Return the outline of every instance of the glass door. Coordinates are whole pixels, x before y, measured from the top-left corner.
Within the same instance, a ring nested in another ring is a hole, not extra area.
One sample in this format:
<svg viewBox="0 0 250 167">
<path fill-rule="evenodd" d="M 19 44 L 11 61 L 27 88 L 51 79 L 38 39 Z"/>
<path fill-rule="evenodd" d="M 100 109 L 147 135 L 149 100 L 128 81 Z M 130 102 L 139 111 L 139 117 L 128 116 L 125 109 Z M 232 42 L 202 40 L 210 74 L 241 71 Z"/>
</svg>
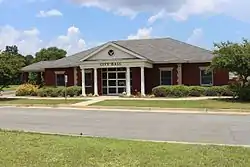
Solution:
<svg viewBox="0 0 250 167">
<path fill-rule="evenodd" d="M 126 69 L 124 68 L 113 68 L 109 69 L 103 69 L 102 72 L 102 80 L 103 94 L 110 95 L 118 95 L 124 93 L 122 92 L 126 92 Z"/>
</svg>

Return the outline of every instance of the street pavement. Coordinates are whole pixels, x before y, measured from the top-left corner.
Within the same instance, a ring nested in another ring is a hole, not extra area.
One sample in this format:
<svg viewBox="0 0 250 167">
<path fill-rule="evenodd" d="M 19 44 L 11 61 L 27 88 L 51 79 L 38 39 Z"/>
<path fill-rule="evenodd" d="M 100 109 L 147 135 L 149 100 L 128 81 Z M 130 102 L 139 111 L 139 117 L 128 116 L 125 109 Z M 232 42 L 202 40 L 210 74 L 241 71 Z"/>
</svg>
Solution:
<svg viewBox="0 0 250 167">
<path fill-rule="evenodd" d="M 135 112 L 113 111 L 92 111 L 72 109 L 34 108 L 1 107 L 0 108 L 0 129 L 21 130 L 39 132 L 57 133 L 78 135 L 82 133 L 89 136 L 94 136 L 127 139 L 163 141 L 190 142 L 203 143 L 246 145 L 250 145 L 250 115 L 229 115 L 193 113 L 182 114 L 174 113 Z"/>
</svg>

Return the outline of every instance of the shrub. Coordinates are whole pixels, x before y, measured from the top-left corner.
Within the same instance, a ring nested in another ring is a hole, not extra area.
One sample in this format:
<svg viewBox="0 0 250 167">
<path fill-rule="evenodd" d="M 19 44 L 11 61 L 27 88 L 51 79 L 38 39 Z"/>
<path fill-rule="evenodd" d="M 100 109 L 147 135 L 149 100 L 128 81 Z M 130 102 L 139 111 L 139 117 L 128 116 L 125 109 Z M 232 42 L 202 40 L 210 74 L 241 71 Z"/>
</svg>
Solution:
<svg viewBox="0 0 250 167">
<path fill-rule="evenodd" d="M 82 88 L 78 86 L 71 86 L 73 87 L 68 87 L 67 90 L 67 95 L 71 96 L 69 97 L 80 96 L 82 93 Z"/>
<path fill-rule="evenodd" d="M 153 94 L 157 97 L 185 97 L 189 95 L 189 88 L 186 86 L 178 85 L 176 86 L 159 86 L 153 89 Z"/>
<path fill-rule="evenodd" d="M 194 86 L 188 86 L 179 85 L 175 86 L 159 86 L 153 89 L 153 94 L 157 97 L 183 97 L 192 96 L 196 97 L 205 96 L 232 96 L 233 94 L 233 93 L 229 87 L 230 86 L 214 86 L 210 87 Z"/>
<path fill-rule="evenodd" d="M 38 86 L 30 84 L 24 84 L 22 85 L 21 85 L 17 88 L 16 93 L 17 96 L 37 96 L 38 88 Z"/>
<path fill-rule="evenodd" d="M 204 96 L 205 95 L 205 91 L 206 91 L 205 87 L 197 86 L 190 86 L 189 89 L 189 96 L 197 97 Z"/>
<path fill-rule="evenodd" d="M 152 93 L 157 97 L 168 97 L 168 91 L 167 86 L 159 86 L 154 88 L 153 87 Z"/>
<path fill-rule="evenodd" d="M 39 89 L 37 94 L 39 95 L 37 96 L 44 97 L 64 97 L 65 95 L 65 87 L 45 87 L 40 89 Z M 79 96 L 81 95 L 81 91 L 82 91 L 81 87 L 73 86 L 72 87 L 68 87 L 67 90 L 67 96 L 73 97 L 75 96 Z"/>
</svg>

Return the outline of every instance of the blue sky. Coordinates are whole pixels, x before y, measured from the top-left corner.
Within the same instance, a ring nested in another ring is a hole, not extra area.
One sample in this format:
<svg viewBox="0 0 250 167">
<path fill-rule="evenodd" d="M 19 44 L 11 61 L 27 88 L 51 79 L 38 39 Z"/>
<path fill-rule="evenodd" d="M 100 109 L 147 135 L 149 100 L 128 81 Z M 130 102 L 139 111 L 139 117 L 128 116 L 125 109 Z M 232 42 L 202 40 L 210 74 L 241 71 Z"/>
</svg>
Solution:
<svg viewBox="0 0 250 167">
<path fill-rule="evenodd" d="M 69 55 L 111 40 L 137 39 L 163 37 L 170 37 L 209 49 L 213 49 L 213 43 L 228 40 L 235 41 L 239 41 L 243 38 L 250 38 L 250 12 L 248 8 L 250 5 L 250 0 L 146 0 L 55 0 L 0 0 L 0 49 L 2 49 L 7 45 L 18 45 L 20 51 L 24 54 L 33 54 L 41 48 L 52 46 L 56 46 L 67 50 Z"/>
</svg>

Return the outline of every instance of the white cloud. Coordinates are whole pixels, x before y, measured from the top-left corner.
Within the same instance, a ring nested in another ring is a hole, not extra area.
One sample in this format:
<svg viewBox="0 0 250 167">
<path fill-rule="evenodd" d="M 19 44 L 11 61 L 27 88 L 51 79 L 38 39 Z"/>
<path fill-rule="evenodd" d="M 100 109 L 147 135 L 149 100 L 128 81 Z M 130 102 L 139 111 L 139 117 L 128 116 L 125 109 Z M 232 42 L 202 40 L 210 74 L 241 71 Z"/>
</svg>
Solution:
<svg viewBox="0 0 250 167">
<path fill-rule="evenodd" d="M 73 27 L 69 27 L 66 35 L 62 35 L 58 37 L 54 40 L 52 40 L 49 44 L 49 46 L 57 46 L 57 47 L 65 49 L 67 51 L 68 55 L 70 55 L 83 50 L 86 49 L 86 44 L 85 40 L 81 38 L 81 33 L 78 27 L 72 26 Z"/>
<path fill-rule="evenodd" d="M 111 11 L 115 13 L 122 13 L 122 15 L 133 16 L 141 12 L 156 12 L 163 8 L 170 12 L 173 12 L 177 10 L 178 10 L 179 6 L 186 0 L 104 0 L 71 0 L 71 1 L 87 7 L 97 7 L 107 11 Z"/>
<path fill-rule="evenodd" d="M 146 39 L 151 38 L 151 34 L 153 29 L 152 28 L 152 27 L 148 28 L 143 28 L 138 30 L 136 34 L 129 35 L 128 38 L 129 39 Z"/>
<path fill-rule="evenodd" d="M 4 49 L 6 45 L 16 45 L 18 46 L 21 53 L 26 54 L 32 54 L 38 50 L 42 45 L 43 41 L 40 39 L 39 38 L 39 33 L 40 33 L 38 29 L 34 28 L 26 30 L 18 30 L 11 26 L 7 25 L 6 26 L 0 27 L 0 49 Z"/>
<path fill-rule="evenodd" d="M 80 31 L 78 27 L 73 26 L 69 28 L 66 35 L 61 35 L 49 41 L 43 41 L 40 37 L 40 32 L 37 28 L 33 28 L 25 30 L 20 30 L 8 25 L 5 26 L 0 27 L 0 50 L 4 49 L 6 45 L 17 45 L 19 49 L 20 53 L 24 54 L 25 55 L 30 54 L 34 55 L 33 54 L 38 51 L 42 48 L 51 46 L 55 46 L 64 49 L 68 52 L 68 55 L 75 53 L 82 50 L 86 49 L 86 45 L 85 40 L 80 36 L 82 36 Z"/>
<path fill-rule="evenodd" d="M 204 33 L 202 29 L 201 28 L 198 28 L 194 29 L 191 35 L 187 40 L 186 42 L 193 45 L 200 46 L 202 45 L 204 39 L 203 36 L 204 38 Z"/>
<path fill-rule="evenodd" d="M 53 10 L 44 11 L 40 11 L 38 15 L 37 13 L 37 17 L 52 17 L 55 16 L 53 17 L 58 16 L 63 16 L 63 15 L 60 11 L 56 9 L 51 9 Z"/>
<path fill-rule="evenodd" d="M 250 1 L 248 0 L 188 0 L 104 0 L 69 0 L 82 5 L 83 6 L 92 7 L 96 7 L 100 8 L 104 10 L 113 12 L 117 14 L 126 15 L 131 17 L 131 16 L 135 17 L 137 13 L 145 12 L 153 14 L 149 19 L 149 23 L 152 23 L 158 19 L 167 18 L 171 17 L 177 20 L 185 20 L 189 17 L 193 15 L 203 15 L 210 14 L 208 15 L 221 14 L 230 16 L 239 20 L 245 21 L 249 22 L 250 14 L 250 10 L 248 9 L 250 5 Z"/>
</svg>

